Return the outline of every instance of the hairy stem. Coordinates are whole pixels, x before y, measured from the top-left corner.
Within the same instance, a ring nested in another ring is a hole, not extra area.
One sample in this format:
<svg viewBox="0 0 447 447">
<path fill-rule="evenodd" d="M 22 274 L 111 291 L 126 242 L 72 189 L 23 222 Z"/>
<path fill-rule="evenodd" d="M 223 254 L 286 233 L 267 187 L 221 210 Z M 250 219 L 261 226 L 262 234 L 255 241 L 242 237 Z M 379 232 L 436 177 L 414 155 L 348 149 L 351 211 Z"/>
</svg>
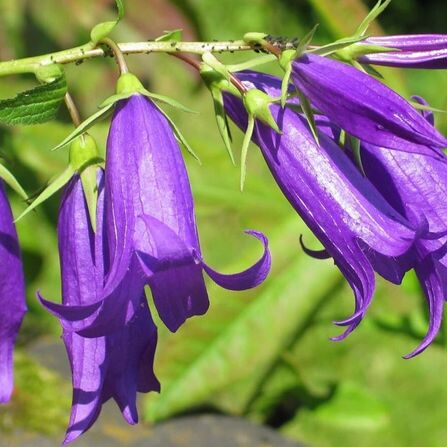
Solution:
<svg viewBox="0 0 447 447">
<path fill-rule="evenodd" d="M 118 43 L 117 46 L 123 54 L 146 54 L 155 52 L 160 53 L 185 53 L 202 54 L 206 52 L 218 53 L 225 52 L 231 52 L 248 51 L 253 50 L 253 47 L 241 40 L 236 41 L 206 42 L 157 42 L 153 41 L 139 42 Z M 39 67 L 55 63 L 60 64 L 65 64 L 108 55 L 106 49 L 99 47 L 95 47 L 91 42 L 87 44 L 69 49 L 43 55 L 21 59 L 0 62 L 0 76 L 24 73 L 35 73 Z"/>
</svg>

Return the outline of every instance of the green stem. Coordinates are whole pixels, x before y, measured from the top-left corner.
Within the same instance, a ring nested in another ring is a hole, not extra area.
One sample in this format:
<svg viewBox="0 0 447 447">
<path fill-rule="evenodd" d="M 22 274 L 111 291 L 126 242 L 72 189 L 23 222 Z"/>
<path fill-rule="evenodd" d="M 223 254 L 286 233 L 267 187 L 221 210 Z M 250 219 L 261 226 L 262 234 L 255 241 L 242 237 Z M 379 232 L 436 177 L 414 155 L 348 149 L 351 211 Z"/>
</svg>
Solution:
<svg viewBox="0 0 447 447">
<path fill-rule="evenodd" d="M 153 41 L 143 42 L 136 42 L 120 43 L 116 45 L 123 54 L 146 54 L 155 52 L 160 53 L 185 53 L 202 54 L 206 52 L 218 53 L 225 52 L 249 51 L 254 48 L 250 45 L 241 40 L 236 41 L 206 42 L 157 42 Z M 54 64 L 65 64 L 80 61 L 87 59 L 106 56 L 107 51 L 103 48 L 95 46 L 92 42 L 87 43 L 87 44 L 66 50 L 28 58 L 0 62 L 0 76 L 24 73 L 35 73 L 39 67 Z"/>
</svg>

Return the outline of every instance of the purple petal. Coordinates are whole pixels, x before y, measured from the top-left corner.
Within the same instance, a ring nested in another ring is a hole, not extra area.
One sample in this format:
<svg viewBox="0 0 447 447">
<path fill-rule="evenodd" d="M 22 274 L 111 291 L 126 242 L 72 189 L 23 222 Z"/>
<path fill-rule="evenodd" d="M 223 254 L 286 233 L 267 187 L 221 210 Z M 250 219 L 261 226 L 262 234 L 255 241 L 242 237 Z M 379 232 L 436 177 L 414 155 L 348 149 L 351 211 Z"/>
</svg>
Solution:
<svg viewBox="0 0 447 447">
<path fill-rule="evenodd" d="M 230 290 L 244 290 L 256 287 L 264 281 L 268 275 L 271 265 L 271 257 L 268 248 L 268 240 L 262 233 L 252 230 L 246 230 L 246 233 L 255 237 L 263 243 L 264 247 L 264 251 L 262 257 L 257 262 L 247 269 L 241 272 L 234 274 L 223 274 L 214 270 L 202 261 L 203 268 L 215 283 L 224 288 Z"/>
<path fill-rule="evenodd" d="M 24 279 L 20 251 L 12 214 L 3 184 L 0 179 L 0 257 L 1 261 L 0 274 L 0 403 L 5 403 L 10 400 L 13 389 L 13 350 L 17 334 L 26 311 Z"/>
<path fill-rule="evenodd" d="M 209 303 L 201 266 L 197 261 L 192 250 L 187 247 L 184 241 L 180 239 L 174 231 L 158 220 L 149 216 L 145 216 L 138 222 L 145 225 L 139 226 L 138 241 L 145 241 L 144 245 L 139 243 L 136 247 L 142 268 L 150 285 L 154 302 L 161 319 L 170 330 L 175 332 L 186 319 L 194 315 L 202 315 L 208 310 Z M 149 252 L 143 250 L 150 248 Z"/>
<path fill-rule="evenodd" d="M 428 306 L 429 312 L 429 326 L 427 334 L 417 348 L 410 353 L 403 357 L 409 359 L 423 352 L 433 341 L 438 333 L 441 326 L 444 310 L 444 303 L 446 295 L 447 273 L 447 269 L 441 264 L 431 258 L 431 256 L 426 256 L 415 268 L 416 273 L 424 291 Z"/>
<path fill-rule="evenodd" d="M 269 167 L 278 184 L 286 197 L 323 244 L 349 282 L 355 294 L 355 309 L 352 317 L 338 324 L 348 325 L 347 334 L 359 323 L 371 301 L 375 285 L 373 266 L 368 258 L 371 254 L 376 253 L 389 257 L 399 256 L 408 251 L 412 245 L 415 233 L 398 213 L 386 202 L 369 181 L 364 178 L 344 152 L 323 133 L 320 137 L 320 147 L 316 144 L 307 125 L 302 117 L 288 109 L 281 110 L 279 106 L 272 105 L 271 110 L 283 133 L 278 135 L 261 123 L 257 123 L 254 139 L 258 144 Z M 240 100 L 230 95 L 225 95 L 225 105 L 227 114 L 244 130 L 248 118 Z"/>
<path fill-rule="evenodd" d="M 367 45 L 374 45 L 396 49 L 397 51 L 370 54 L 358 58 L 359 62 L 386 66 L 412 68 L 437 69 L 447 68 L 447 35 L 401 35 L 377 37 L 371 37 L 362 42 Z"/>
<path fill-rule="evenodd" d="M 299 240 L 301 247 L 303 250 L 307 255 L 316 259 L 321 259 L 321 260 L 325 259 L 329 259 L 331 257 L 327 251 L 326 249 L 318 250 L 313 250 L 306 247 L 303 240 L 303 236 L 301 235 L 300 234 Z"/>
<path fill-rule="evenodd" d="M 292 76 L 295 84 L 308 98 L 313 106 L 322 112 L 333 122 L 351 134 L 366 142 L 396 150 L 442 157 L 440 149 L 447 146 L 447 140 L 416 111 L 407 101 L 381 82 L 351 66 L 338 61 L 315 55 L 308 54 L 293 62 L 293 69 Z"/>
</svg>

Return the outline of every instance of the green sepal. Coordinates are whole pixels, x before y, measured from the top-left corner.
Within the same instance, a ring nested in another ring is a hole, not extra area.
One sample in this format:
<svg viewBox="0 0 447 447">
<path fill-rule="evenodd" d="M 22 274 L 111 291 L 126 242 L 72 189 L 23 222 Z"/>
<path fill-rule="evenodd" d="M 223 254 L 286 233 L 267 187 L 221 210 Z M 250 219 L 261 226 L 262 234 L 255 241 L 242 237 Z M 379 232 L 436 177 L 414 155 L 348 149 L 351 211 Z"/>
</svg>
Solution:
<svg viewBox="0 0 447 447">
<path fill-rule="evenodd" d="M 392 0 L 378 0 L 378 1 L 361 23 L 355 32 L 354 36 L 363 36 L 366 32 L 372 22 L 387 8 L 391 1 Z"/>
<path fill-rule="evenodd" d="M 296 89 L 300 101 L 300 105 L 304 114 L 312 134 L 317 145 L 320 145 L 319 140 L 317 128 L 315 123 L 314 114 L 310 103 L 306 96 L 297 88 Z"/>
<path fill-rule="evenodd" d="M 398 52 L 401 50 L 397 49 L 388 47 L 384 47 L 376 45 L 362 44 L 359 45 L 355 44 L 350 45 L 335 51 L 335 55 L 341 60 L 348 62 L 358 59 L 359 57 L 371 54 L 393 52 Z M 364 36 L 359 39 L 363 40 Z"/>
<path fill-rule="evenodd" d="M 272 128 L 277 133 L 281 134 L 281 131 L 273 117 L 269 107 L 272 103 L 277 101 L 277 98 L 273 98 L 264 92 L 260 90 L 256 89 L 249 89 L 244 95 L 243 99 L 244 105 L 247 111 L 248 115 L 258 119 Z"/>
<path fill-rule="evenodd" d="M 415 109 L 424 111 L 428 111 L 437 113 L 441 113 L 443 114 L 447 113 L 447 110 L 440 109 L 436 108 L 426 105 L 420 103 L 416 101 L 410 100 L 407 101 L 415 108 Z"/>
<path fill-rule="evenodd" d="M 218 129 L 223 141 L 228 154 L 233 165 L 235 165 L 234 157 L 231 145 L 231 134 L 229 128 L 228 121 L 224 106 L 223 95 L 221 89 L 214 88 L 210 90 L 212 96 L 214 107 L 217 125 Z"/>
<path fill-rule="evenodd" d="M 67 145 L 72 142 L 77 138 L 84 133 L 90 128 L 97 122 L 102 119 L 106 117 L 108 113 L 110 113 L 113 106 L 115 102 L 113 102 L 105 106 L 85 120 L 72 132 L 60 143 L 51 150 L 53 151 L 57 150 Z"/>
<path fill-rule="evenodd" d="M 202 54 L 202 59 L 203 63 L 207 65 L 211 68 L 218 73 L 222 75 L 222 77 L 228 80 L 230 79 L 230 73 L 227 67 L 218 60 L 213 54 L 209 52 L 206 52 Z"/>
<path fill-rule="evenodd" d="M 13 98 L 0 100 L 0 123 L 10 125 L 22 124 L 26 125 L 44 123 L 54 118 L 64 98 L 67 88 L 65 77 L 63 75 L 51 82 L 37 86 L 33 89 L 22 92 Z"/>
<path fill-rule="evenodd" d="M 123 73 L 118 79 L 116 87 L 116 94 L 118 95 L 130 93 L 131 94 L 136 93 L 144 89 L 144 87 L 140 80 L 132 73 Z"/>
<path fill-rule="evenodd" d="M 246 131 L 244 135 L 241 152 L 241 161 L 240 184 L 240 188 L 241 192 L 243 191 L 246 177 L 246 170 L 247 161 L 248 149 L 251 139 L 253 135 L 255 123 L 255 119 L 252 115 L 248 115 L 248 122 Z"/>
<path fill-rule="evenodd" d="M 91 30 L 90 37 L 92 44 L 97 44 L 101 40 L 108 36 L 110 33 L 124 16 L 124 4 L 122 0 L 115 0 L 116 5 L 118 10 L 118 19 L 114 21 L 109 21 L 100 23 L 94 26 L 95 27 Z"/>
<path fill-rule="evenodd" d="M 88 166 L 101 160 L 99 154 L 97 147 L 96 142 L 89 134 L 85 133 L 80 138 L 73 141 L 70 147 L 69 154 L 69 162 L 74 171 L 80 172 Z"/>
<path fill-rule="evenodd" d="M 284 75 L 282 79 L 281 88 L 281 104 L 282 108 L 284 108 L 286 104 L 288 96 L 289 83 L 292 71 L 292 66 L 293 65 L 289 64 L 285 71 Z"/>
<path fill-rule="evenodd" d="M 241 97 L 241 93 L 237 89 L 225 75 L 215 70 L 203 61 L 200 65 L 200 74 L 205 84 L 209 90 L 214 89 L 218 89 L 222 91 L 226 91 L 238 97 Z"/>
<path fill-rule="evenodd" d="M 174 30 L 165 30 L 162 35 L 156 38 L 154 42 L 162 42 L 166 41 L 170 42 L 174 41 L 177 42 L 182 40 L 183 38 L 183 29 L 176 29 Z"/>
<path fill-rule="evenodd" d="M 237 64 L 230 65 L 226 65 L 227 69 L 231 72 L 236 72 L 249 69 L 265 64 L 275 61 L 277 59 L 275 55 L 271 54 L 267 54 L 269 55 L 264 55 L 256 57 L 247 61 Z"/>
<path fill-rule="evenodd" d="M 197 154 L 196 154 L 183 135 L 180 130 L 171 118 L 156 104 L 155 104 L 159 111 L 163 114 L 170 124 L 175 135 L 177 139 L 185 148 L 191 156 L 196 159 L 199 164 L 202 164 Z"/>
<path fill-rule="evenodd" d="M 365 178 L 366 176 L 363 165 L 361 155 L 361 144 L 360 139 L 357 138 L 350 135 L 349 138 L 350 144 L 354 158 L 356 164 L 359 170 L 362 174 Z"/>
<path fill-rule="evenodd" d="M 97 164 L 93 164 L 84 168 L 80 174 L 81 181 L 86 201 L 91 224 L 94 232 L 96 232 L 96 228 L 97 222 L 96 218 L 97 202 L 98 195 L 97 180 Z"/>
<path fill-rule="evenodd" d="M 15 221 L 16 223 L 31 211 L 41 204 L 54 194 L 65 185 L 68 183 L 75 173 L 74 169 L 69 165 L 62 174 L 55 178 L 19 216 Z"/>
<path fill-rule="evenodd" d="M 301 56 L 306 51 L 308 46 L 311 42 L 317 29 L 319 25 L 317 23 L 299 42 L 299 43 L 295 51 L 295 55 L 294 59 Z"/>
<path fill-rule="evenodd" d="M 320 47 L 315 49 L 308 50 L 309 53 L 316 54 L 322 56 L 327 56 L 335 52 L 338 56 L 339 51 L 342 55 L 342 52 L 347 50 L 351 48 L 356 52 L 355 48 L 370 47 L 374 47 L 371 45 L 354 45 L 357 43 L 362 41 L 367 38 L 364 36 L 355 36 L 351 37 L 340 39 L 334 42 Z"/>
<path fill-rule="evenodd" d="M 26 201 L 28 200 L 28 196 L 18 181 L 14 176 L 4 165 L 0 163 L 0 178 L 14 190 L 21 197 Z"/>
</svg>

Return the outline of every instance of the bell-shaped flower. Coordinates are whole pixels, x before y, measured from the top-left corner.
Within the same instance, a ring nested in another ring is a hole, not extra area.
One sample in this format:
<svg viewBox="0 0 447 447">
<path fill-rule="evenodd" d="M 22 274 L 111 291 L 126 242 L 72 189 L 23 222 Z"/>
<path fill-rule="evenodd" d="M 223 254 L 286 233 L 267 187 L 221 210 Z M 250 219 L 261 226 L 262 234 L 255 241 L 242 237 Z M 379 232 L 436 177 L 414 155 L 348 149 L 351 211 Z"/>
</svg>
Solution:
<svg viewBox="0 0 447 447">
<path fill-rule="evenodd" d="M 388 51 L 380 52 L 374 52 L 370 54 L 363 55 L 357 59 L 362 63 L 386 66 L 409 68 L 436 69 L 443 69 L 447 68 L 447 35 L 433 34 L 417 34 L 415 35 L 397 35 L 370 37 L 356 45 L 360 48 L 363 46 L 371 46 L 384 47 Z"/>
<path fill-rule="evenodd" d="M 366 142 L 388 148 L 409 152 L 437 156 L 442 159 L 442 148 L 447 147 L 447 140 L 432 126 L 403 98 L 391 89 L 376 79 L 347 64 L 329 58 L 311 54 L 306 54 L 292 62 L 292 78 L 295 85 L 310 102 L 312 106 L 326 116 L 335 124 L 350 134 Z"/>
<path fill-rule="evenodd" d="M 421 352 L 433 341 L 439 330 L 443 316 L 444 302 L 447 296 L 447 252 L 445 248 L 447 243 L 447 175 L 445 162 L 437 160 L 431 157 L 394 151 L 364 143 L 362 147 L 362 165 L 367 176 L 392 206 L 400 213 L 408 219 L 417 230 L 418 235 L 413 250 L 402 261 L 413 264 L 424 291 L 428 303 L 430 319 L 427 335 L 421 343 L 407 358 L 412 357 Z M 425 112 L 428 123 L 433 124 L 433 117 L 431 113 Z M 425 104 L 420 98 L 416 98 L 420 103 Z"/>
<path fill-rule="evenodd" d="M 103 403 L 112 398 L 117 402 L 127 423 L 134 424 L 138 421 L 136 398 L 137 392 L 159 391 L 160 386 L 153 372 L 153 362 L 157 339 L 157 330 L 152 320 L 143 290 L 139 290 L 139 305 L 132 319 L 127 325 L 116 331 L 105 336 L 86 338 L 72 331 L 63 329 L 63 337 L 72 372 L 73 395 L 70 419 L 64 444 L 71 442 L 91 427 L 98 417 Z M 108 264 L 110 266 L 108 241 L 104 232 L 104 206 L 103 173 L 98 169 L 99 194 L 98 198 L 96 234 L 93 232 L 86 200 L 80 177 L 77 173 L 70 181 L 63 194 L 58 221 L 58 235 L 62 282 L 62 305 L 66 307 L 91 305 L 101 299 Z M 133 272 L 122 281 L 120 288 L 132 289 L 134 277 L 138 272 Z M 42 302 L 51 308 L 52 304 L 41 298 Z"/>
<path fill-rule="evenodd" d="M 284 195 L 325 247 L 323 252 L 306 251 L 318 257 L 332 257 L 354 291 L 356 304 L 353 316 L 335 324 L 347 326 L 345 333 L 334 339 L 339 341 L 352 331 L 360 322 L 373 296 L 375 285 L 374 269 L 397 284 L 404 274 L 395 266 L 394 258 L 407 252 L 412 245 L 415 234 L 405 219 L 388 204 L 369 181 L 364 178 L 345 153 L 322 131 L 320 135 L 320 146 L 316 143 L 304 118 L 289 107 L 283 108 L 273 103 L 270 109 L 283 134 L 278 134 L 261 122 L 256 123 L 253 141 L 258 145 L 271 172 Z M 280 82 L 260 73 L 238 73 L 238 77 L 243 81 L 246 87 L 262 89 L 278 97 Z M 227 93 L 225 99 L 226 112 L 243 131 L 247 125 L 247 114 L 240 99 Z M 326 128 L 328 135 L 331 130 Z"/>
<path fill-rule="evenodd" d="M 133 319 L 140 306 L 140 297 L 145 284 L 149 284 L 158 314 L 169 330 L 176 331 L 189 316 L 205 314 L 209 305 L 203 270 L 218 284 L 228 289 L 239 290 L 255 287 L 265 279 L 270 269 L 270 256 L 267 246 L 267 239 L 260 233 L 251 230 L 246 232 L 261 240 L 265 250 L 260 260 L 244 272 L 226 275 L 216 272 L 204 262 L 201 254 L 194 213 L 193 200 L 185 165 L 179 147 L 167 118 L 149 98 L 140 94 L 134 94 L 117 102 L 108 138 L 105 179 L 105 227 L 109 238 L 110 268 L 102 299 L 89 306 L 62 307 L 55 304 L 51 304 L 52 311 L 65 320 L 64 325 L 84 336 L 98 336 L 117 330 Z M 134 275 L 133 282 L 119 294 L 115 292 L 127 275 Z"/>
<path fill-rule="evenodd" d="M 0 179 L 0 257 L 1 261 L 0 272 L 0 403 L 5 403 L 10 400 L 13 389 L 13 351 L 16 337 L 26 310 L 24 277 L 18 240 L 11 210 L 2 181 Z"/>
</svg>

